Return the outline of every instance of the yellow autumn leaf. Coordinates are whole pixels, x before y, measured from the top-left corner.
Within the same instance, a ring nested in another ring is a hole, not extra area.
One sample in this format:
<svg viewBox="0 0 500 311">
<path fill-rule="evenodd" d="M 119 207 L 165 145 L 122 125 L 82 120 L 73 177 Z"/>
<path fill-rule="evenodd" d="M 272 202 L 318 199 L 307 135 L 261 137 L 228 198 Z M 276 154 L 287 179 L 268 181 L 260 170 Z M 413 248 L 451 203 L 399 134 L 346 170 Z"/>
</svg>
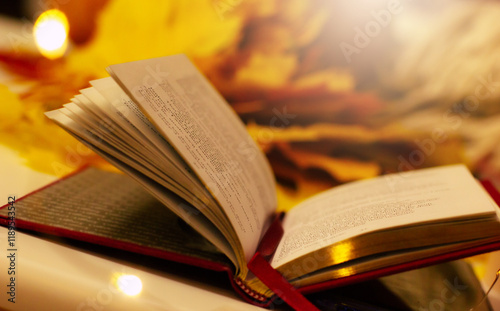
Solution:
<svg viewBox="0 0 500 311">
<path fill-rule="evenodd" d="M 259 53 L 253 53 L 247 65 L 239 69 L 235 79 L 242 83 L 258 85 L 263 85 L 267 87 L 277 87 L 285 85 L 288 82 L 296 67 L 297 61 L 295 55 L 284 55 L 280 54 L 270 55 L 266 55 Z"/>
<path fill-rule="evenodd" d="M 2 134 L 9 127 L 16 124 L 22 116 L 23 110 L 23 106 L 21 101 L 18 95 L 10 91 L 8 87 L 4 85 L 0 84 L 0 110 L 2 114 L 1 118 L 1 122 Z"/>
<path fill-rule="evenodd" d="M 82 47 L 76 47 L 68 56 L 68 67 L 77 72 L 92 74 L 99 77 L 106 75 L 105 68 L 112 64 L 125 62 L 180 53 L 184 53 L 192 57 L 202 57 L 214 54 L 233 42 L 239 34 L 242 22 L 241 18 L 236 15 L 228 14 L 221 17 L 214 2 L 209 0 L 175 1 L 150 1 L 116 0 L 110 2 L 102 11 L 98 18 L 95 36 L 88 44 Z"/>
<path fill-rule="evenodd" d="M 300 88 L 305 88 L 312 87 L 320 85 L 325 85 L 329 91 L 339 91 L 354 90 L 355 82 L 353 76 L 349 73 L 334 69 L 328 69 L 326 70 L 318 71 L 302 76 L 298 79 L 294 81 L 293 86 Z"/>
<path fill-rule="evenodd" d="M 360 179 L 364 179 L 374 177 L 380 174 L 381 172 L 379 165 L 373 162 L 363 162 L 350 158 L 337 158 L 317 153 L 300 150 L 293 150 L 290 148 L 282 148 L 281 151 L 293 162 L 301 169 L 316 168 L 321 169 L 325 171 L 337 180 L 343 183 Z"/>
<path fill-rule="evenodd" d="M 383 140 L 387 141 L 408 140 L 413 137 L 416 133 L 398 126 L 392 125 L 378 129 L 374 129 L 361 125 L 349 125 L 335 124 L 319 123 L 308 126 L 292 126 L 285 128 L 275 128 L 266 126 L 262 126 L 254 123 L 249 123 L 247 128 L 251 136 L 258 142 L 265 145 L 274 142 L 287 142 L 310 141 L 317 141 L 321 139 L 335 139 L 368 143 Z"/>
</svg>

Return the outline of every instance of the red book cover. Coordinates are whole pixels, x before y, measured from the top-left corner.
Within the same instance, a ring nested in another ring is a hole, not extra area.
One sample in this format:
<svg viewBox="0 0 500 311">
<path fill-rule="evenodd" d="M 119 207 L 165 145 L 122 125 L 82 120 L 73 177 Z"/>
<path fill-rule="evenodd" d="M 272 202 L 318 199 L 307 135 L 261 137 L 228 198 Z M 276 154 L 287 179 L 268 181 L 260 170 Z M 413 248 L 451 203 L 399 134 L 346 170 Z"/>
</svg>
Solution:
<svg viewBox="0 0 500 311">
<path fill-rule="evenodd" d="M 227 273 L 235 290 L 246 300 L 257 305 L 268 306 L 272 301 L 256 294 L 234 278 L 232 263 L 212 245 L 148 193 L 138 184 L 130 178 L 121 174 L 107 172 L 92 168 L 85 168 L 77 172 L 16 200 L 16 228 L 40 232 L 87 242 L 196 266 L 203 268 Z M 249 265 L 250 270 L 286 302 L 296 308 L 303 310 L 314 310 L 314 306 L 307 301 L 302 295 L 382 277 L 387 275 L 500 249 L 500 242 L 491 243 L 458 250 L 453 252 L 412 261 L 347 277 L 332 280 L 295 289 L 272 268 L 266 260 L 272 255 L 283 233 L 281 226 L 282 213 L 276 217 L 263 238 L 258 251 Z M 500 194 L 490 182 L 484 181 L 482 185 L 498 205 L 500 205 Z M 0 224 L 7 226 L 9 222 L 7 204 L 0 209 Z"/>
</svg>

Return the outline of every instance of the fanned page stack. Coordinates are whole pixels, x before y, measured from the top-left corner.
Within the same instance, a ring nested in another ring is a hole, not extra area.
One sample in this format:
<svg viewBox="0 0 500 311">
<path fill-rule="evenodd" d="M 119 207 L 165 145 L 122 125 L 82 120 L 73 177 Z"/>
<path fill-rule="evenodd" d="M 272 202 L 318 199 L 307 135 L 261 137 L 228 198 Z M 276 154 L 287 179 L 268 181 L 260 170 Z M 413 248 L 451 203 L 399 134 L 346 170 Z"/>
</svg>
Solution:
<svg viewBox="0 0 500 311">
<path fill-rule="evenodd" d="M 490 195 L 462 164 L 395 174 L 343 185 L 317 195 L 302 203 L 282 217 L 283 230 L 274 230 L 277 204 L 273 174 L 265 157 L 247 133 L 243 124 L 225 101 L 183 54 L 114 65 L 107 69 L 112 77 L 91 81 L 92 87 L 83 90 L 61 109 L 47 112 L 47 116 L 121 170 L 136 180 L 165 206 L 188 224 L 209 242 L 221 257 L 226 258 L 236 288 L 249 299 L 262 304 L 268 303 L 275 294 L 271 288 L 275 286 L 257 268 L 254 275 L 248 267 L 261 244 L 273 245 L 265 255 L 268 263 L 299 291 L 308 292 L 355 282 L 421 266 L 500 248 L 499 208 L 492 198 L 494 190 L 489 183 Z M 198 258 L 203 258 L 203 251 L 186 242 L 182 254 L 198 254 Z"/>
</svg>

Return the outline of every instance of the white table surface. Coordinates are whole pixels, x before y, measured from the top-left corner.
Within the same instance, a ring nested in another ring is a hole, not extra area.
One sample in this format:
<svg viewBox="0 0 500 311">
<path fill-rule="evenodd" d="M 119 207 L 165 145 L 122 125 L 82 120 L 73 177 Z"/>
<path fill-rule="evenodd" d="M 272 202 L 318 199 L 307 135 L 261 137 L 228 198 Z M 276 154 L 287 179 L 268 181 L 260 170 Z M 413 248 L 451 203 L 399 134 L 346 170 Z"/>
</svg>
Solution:
<svg viewBox="0 0 500 311">
<path fill-rule="evenodd" d="M 233 310 L 263 310 L 242 301 L 231 292 L 209 284 L 201 284 L 193 280 L 162 272 L 149 272 L 93 255 L 17 232 L 16 237 L 17 254 L 16 271 L 16 304 L 10 303 L 5 290 L 0 293 L 0 309 L 15 310 L 118 310 L 122 311 L 133 310 L 167 310 L 171 311 L 186 310 L 226 311 Z M 135 296 L 128 296 L 118 290 L 113 279 L 118 272 L 138 276 L 143 285 L 142 292 Z M 1 261 L 0 262 L 1 286 L 4 290 L 8 283 L 6 241 L 7 229 L 0 226 Z"/>
</svg>

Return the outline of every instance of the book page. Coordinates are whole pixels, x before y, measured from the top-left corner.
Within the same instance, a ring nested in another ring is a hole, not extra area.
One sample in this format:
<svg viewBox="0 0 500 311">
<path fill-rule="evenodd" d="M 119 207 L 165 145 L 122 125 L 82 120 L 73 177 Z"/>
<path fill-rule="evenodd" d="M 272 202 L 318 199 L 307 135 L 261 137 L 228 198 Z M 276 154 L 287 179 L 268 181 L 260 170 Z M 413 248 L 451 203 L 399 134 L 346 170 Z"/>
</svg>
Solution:
<svg viewBox="0 0 500 311">
<path fill-rule="evenodd" d="M 155 180 L 140 167 L 136 165 L 127 157 L 121 157 L 120 153 L 112 152 L 112 149 L 102 147 L 97 147 L 92 143 L 98 143 L 98 140 L 92 139 L 93 135 L 71 119 L 59 109 L 47 112 L 44 114 L 65 129 L 72 135 L 116 167 L 131 176 L 167 207 L 191 226 L 231 259 L 237 265 L 237 260 L 234 253 L 234 247 L 224 234 L 224 230 L 217 228 L 216 222 L 212 220 L 209 221 L 203 213 L 191 206 L 191 201 L 195 199 L 188 197 L 184 200 L 177 194 L 168 190 L 167 186 L 161 184 L 162 180 Z"/>
<path fill-rule="evenodd" d="M 104 171 L 94 168 L 88 168 L 59 181 L 16 201 L 16 220 L 46 226 L 45 229 L 54 233 L 96 243 L 124 249 L 134 252 L 143 252 L 152 249 L 195 257 L 217 262 L 224 261 L 224 256 L 210 242 L 184 223 L 170 210 L 150 194 L 138 183 L 126 175 Z M 0 217 L 7 217 L 9 209 L 0 209 Z M 164 256 L 163 252 L 151 251 L 153 256 Z M 134 247 L 126 246 L 119 243 L 131 243 Z M 57 232 L 55 228 L 67 230 Z"/>
<path fill-rule="evenodd" d="M 46 113 L 47 117 L 52 119 L 93 150 L 123 171 L 129 173 L 157 197 L 169 208 L 184 218 L 192 214 L 186 212 L 182 205 L 176 204 L 164 196 L 169 190 L 174 192 L 188 203 L 194 206 L 193 210 L 210 221 L 231 245 L 231 253 L 228 257 L 235 258 L 234 250 L 238 250 L 238 263 L 242 265 L 243 251 L 234 231 L 227 218 L 223 217 L 223 212 L 213 198 L 197 179 L 191 173 L 189 179 L 185 178 L 175 170 L 184 168 L 184 165 L 174 166 L 169 159 L 151 151 L 156 147 L 148 148 L 147 142 L 142 139 L 134 139 L 132 131 L 137 128 L 129 128 L 130 124 L 122 119 L 126 115 L 120 115 L 110 111 L 107 100 L 103 97 L 93 88 L 82 89 L 82 95 L 76 95 L 72 102 L 57 110 Z M 91 111 L 88 106 L 97 106 L 101 108 L 99 115 Z M 199 230 L 199 223 L 194 224 L 195 230 Z M 180 158 L 177 154 L 171 154 L 176 158 Z M 118 89 L 120 87 L 110 78 Z M 220 245 L 215 239 L 214 245 Z M 208 240 L 213 240 L 207 235 Z M 117 119 L 121 122 L 113 122 Z M 191 180 L 197 184 L 190 183 Z M 226 253 L 227 249 L 222 249 Z"/>
<path fill-rule="evenodd" d="M 210 201 L 211 197 L 206 190 L 192 174 L 189 168 L 173 149 L 157 131 L 154 127 L 133 102 L 112 78 L 108 77 L 102 79 L 91 81 L 92 87 L 81 91 L 86 96 L 97 106 L 111 119 L 115 122 L 116 127 L 120 127 L 124 130 L 126 134 L 132 137 L 133 142 L 137 142 L 139 146 L 134 148 L 143 151 L 150 151 L 150 155 L 142 158 L 146 161 L 152 159 L 164 158 L 164 161 L 154 163 L 156 167 L 175 180 L 180 186 L 190 190 L 195 195 L 203 201 Z M 131 139 L 127 139 L 126 142 L 131 142 Z"/>
<path fill-rule="evenodd" d="M 132 135 L 135 135 L 136 139 L 151 146 L 156 147 L 161 153 L 165 157 L 176 167 L 172 167 L 189 178 L 191 177 L 189 167 L 187 167 L 181 158 L 179 158 L 171 146 L 165 140 L 133 102 L 111 77 L 101 79 L 90 81 L 93 88 L 99 92 L 102 96 L 108 100 L 109 105 L 104 106 L 108 109 L 107 114 L 111 116 L 115 116 L 114 121 L 118 123 Z"/>
<path fill-rule="evenodd" d="M 243 249 L 246 261 L 250 259 L 256 250 L 260 238 L 276 208 L 276 196 L 273 176 L 265 157 L 252 140 L 242 123 L 225 101 L 183 54 L 110 66 L 109 72 L 150 119 L 158 130 L 186 161 L 221 206 L 235 230 Z"/>
<path fill-rule="evenodd" d="M 389 175 L 339 186 L 315 196 L 292 209 L 285 217 L 283 224 L 285 232 L 272 261 L 273 267 L 278 267 L 301 256 L 361 234 L 396 227 L 416 225 L 428 222 L 459 220 L 464 217 L 468 219 L 496 216 L 495 208 L 488 196 L 464 165 L 455 165 Z"/>
</svg>

